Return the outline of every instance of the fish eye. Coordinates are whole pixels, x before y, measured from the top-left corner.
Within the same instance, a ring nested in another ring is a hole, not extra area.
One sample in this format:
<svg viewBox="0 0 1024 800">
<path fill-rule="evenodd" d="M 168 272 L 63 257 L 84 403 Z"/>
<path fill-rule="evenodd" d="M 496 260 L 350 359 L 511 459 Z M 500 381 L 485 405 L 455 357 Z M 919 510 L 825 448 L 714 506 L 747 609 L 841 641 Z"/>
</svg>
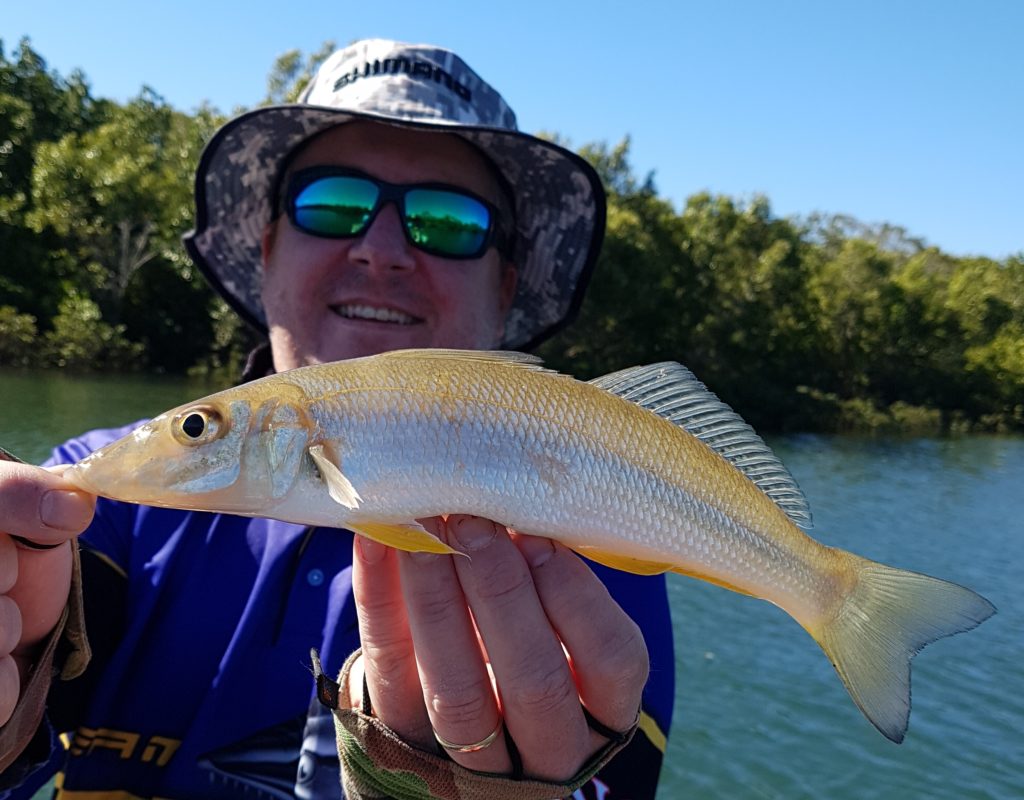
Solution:
<svg viewBox="0 0 1024 800">
<path fill-rule="evenodd" d="M 172 421 L 171 430 L 174 437 L 180 444 L 193 445 L 203 444 L 219 438 L 227 431 L 228 426 L 220 412 L 211 406 L 193 406 L 178 413 Z"/>
<path fill-rule="evenodd" d="M 195 439 L 200 437 L 206 428 L 206 421 L 203 415 L 196 412 L 192 412 L 182 422 L 182 429 L 185 434 L 191 438 Z"/>
</svg>

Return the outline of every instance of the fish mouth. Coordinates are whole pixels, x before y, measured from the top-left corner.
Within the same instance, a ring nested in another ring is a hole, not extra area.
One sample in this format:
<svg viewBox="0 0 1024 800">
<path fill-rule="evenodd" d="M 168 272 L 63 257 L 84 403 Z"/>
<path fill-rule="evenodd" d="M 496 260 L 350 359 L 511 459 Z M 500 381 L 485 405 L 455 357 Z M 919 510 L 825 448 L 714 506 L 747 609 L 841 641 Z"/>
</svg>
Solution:
<svg viewBox="0 0 1024 800">
<path fill-rule="evenodd" d="M 94 465 L 89 463 L 92 456 L 88 456 L 61 473 L 61 478 L 80 491 L 118 501 L 159 507 L 176 508 L 198 508 L 208 510 L 203 506 L 196 506 L 197 496 L 188 492 L 176 492 L 170 489 L 149 487 L 133 479 L 130 474 L 112 475 L 100 465 L 98 473 L 90 468 Z"/>
<path fill-rule="evenodd" d="M 422 323 L 423 319 L 391 307 L 375 305 L 364 303 L 343 303 L 330 306 L 331 310 L 343 319 L 364 322 L 382 323 L 403 326 L 409 326 Z"/>
<path fill-rule="evenodd" d="M 61 473 L 61 479 L 71 484 L 80 490 L 94 495 L 98 495 L 102 494 L 101 490 L 88 479 L 91 454 L 81 461 L 72 465 Z"/>
</svg>

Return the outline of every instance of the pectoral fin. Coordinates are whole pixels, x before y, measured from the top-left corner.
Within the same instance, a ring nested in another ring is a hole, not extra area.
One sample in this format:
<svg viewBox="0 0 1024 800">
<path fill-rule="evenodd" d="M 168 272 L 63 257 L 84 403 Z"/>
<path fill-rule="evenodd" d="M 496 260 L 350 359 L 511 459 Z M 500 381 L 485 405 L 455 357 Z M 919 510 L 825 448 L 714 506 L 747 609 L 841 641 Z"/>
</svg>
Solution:
<svg viewBox="0 0 1024 800">
<path fill-rule="evenodd" d="M 589 546 L 575 546 L 574 550 L 586 558 L 611 568 L 640 575 L 657 575 L 672 569 L 672 565 L 645 561 L 638 559 L 622 556 Z"/>
<path fill-rule="evenodd" d="M 346 526 L 355 532 L 382 544 L 411 552 L 427 552 L 431 553 L 465 555 L 455 550 L 429 532 L 421 525 L 413 521 L 406 523 L 384 523 L 367 521 L 345 522 Z"/>
<path fill-rule="evenodd" d="M 361 499 L 355 488 L 349 480 L 342 472 L 332 455 L 323 444 L 309 446 L 308 452 L 319 470 L 327 486 L 330 497 L 343 506 L 351 510 L 358 509 Z"/>
</svg>

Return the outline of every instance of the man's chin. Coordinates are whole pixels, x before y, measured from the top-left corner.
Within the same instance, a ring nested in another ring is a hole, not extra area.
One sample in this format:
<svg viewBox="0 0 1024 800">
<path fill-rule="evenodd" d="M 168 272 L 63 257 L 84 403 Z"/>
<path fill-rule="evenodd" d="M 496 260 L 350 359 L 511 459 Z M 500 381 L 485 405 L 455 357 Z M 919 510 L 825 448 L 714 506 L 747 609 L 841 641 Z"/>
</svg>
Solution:
<svg viewBox="0 0 1024 800">
<path fill-rule="evenodd" d="M 428 326 L 423 323 L 417 323 L 405 325 L 386 323 L 341 320 L 342 324 L 337 327 L 331 341 L 313 355 L 321 361 L 334 361 L 373 355 L 383 352 L 402 349 L 425 348 L 436 346 Z"/>
</svg>

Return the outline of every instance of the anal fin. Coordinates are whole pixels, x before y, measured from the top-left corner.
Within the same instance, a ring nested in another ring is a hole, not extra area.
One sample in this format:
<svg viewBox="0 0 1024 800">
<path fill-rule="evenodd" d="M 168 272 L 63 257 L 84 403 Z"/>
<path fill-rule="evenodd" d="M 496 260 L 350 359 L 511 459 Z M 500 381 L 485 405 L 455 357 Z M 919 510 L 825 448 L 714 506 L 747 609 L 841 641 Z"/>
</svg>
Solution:
<svg viewBox="0 0 1024 800">
<path fill-rule="evenodd" d="M 712 584 L 739 594 L 761 599 L 756 595 L 728 582 L 701 573 L 690 571 L 681 568 L 673 567 L 670 568 L 673 573 L 697 579 Z"/>
<path fill-rule="evenodd" d="M 574 546 L 574 550 L 586 558 L 611 568 L 640 575 L 655 575 L 663 573 L 673 568 L 671 564 L 651 562 L 620 555 L 590 546 Z"/>
</svg>

